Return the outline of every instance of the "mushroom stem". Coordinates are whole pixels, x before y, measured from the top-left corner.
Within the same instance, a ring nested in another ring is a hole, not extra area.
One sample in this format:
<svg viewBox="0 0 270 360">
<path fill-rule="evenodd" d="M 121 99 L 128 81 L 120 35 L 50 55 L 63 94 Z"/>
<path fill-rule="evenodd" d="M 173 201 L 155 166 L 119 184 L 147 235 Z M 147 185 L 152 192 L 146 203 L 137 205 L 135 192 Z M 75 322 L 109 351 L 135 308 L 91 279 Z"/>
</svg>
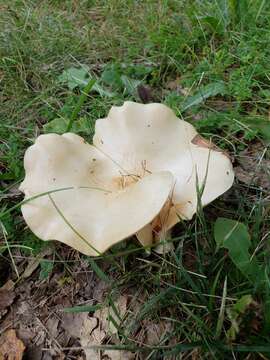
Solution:
<svg viewBox="0 0 270 360">
<path fill-rule="evenodd" d="M 168 230 L 163 229 L 157 234 L 155 234 L 155 243 L 158 245 L 153 249 L 156 253 L 160 254 L 164 254 L 169 252 L 174 249 L 174 246 L 172 242 L 171 242 L 167 240 L 171 239 L 171 233 L 172 233 L 171 229 L 166 229 Z"/>
</svg>

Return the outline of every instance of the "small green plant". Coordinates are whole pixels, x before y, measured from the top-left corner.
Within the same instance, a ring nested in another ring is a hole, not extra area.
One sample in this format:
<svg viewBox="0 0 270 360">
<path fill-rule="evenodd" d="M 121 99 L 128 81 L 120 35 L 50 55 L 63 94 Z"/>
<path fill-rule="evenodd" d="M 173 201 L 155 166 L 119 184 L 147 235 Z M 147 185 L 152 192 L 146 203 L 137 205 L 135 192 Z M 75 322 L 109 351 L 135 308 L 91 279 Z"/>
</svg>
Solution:
<svg viewBox="0 0 270 360">
<path fill-rule="evenodd" d="M 227 337 L 228 337 L 229 341 L 235 341 L 238 333 L 239 333 L 242 320 L 243 316 L 253 301 L 252 296 L 248 294 L 249 295 L 244 295 L 231 307 L 226 309 L 228 317 L 231 323 L 231 327 L 229 329 L 226 333 Z"/>
<path fill-rule="evenodd" d="M 247 228 L 245 225 L 234 220 L 224 218 L 220 218 L 215 221 L 214 234 L 216 243 L 218 248 L 224 248 L 228 249 L 230 258 L 239 270 L 251 281 L 259 285 L 262 279 L 263 271 L 262 267 L 258 263 L 256 256 L 251 257 L 249 250 L 251 243 L 250 236 Z"/>
<path fill-rule="evenodd" d="M 249 252 L 251 245 L 250 235 L 246 226 L 238 221 L 224 218 L 220 218 L 215 221 L 214 234 L 217 248 L 224 248 L 228 249 L 230 258 L 234 264 L 250 282 L 254 288 L 254 292 L 263 294 L 265 305 L 265 314 L 264 312 L 265 327 L 269 329 L 269 310 L 268 305 L 270 300 L 269 295 L 269 291 L 270 289 L 268 276 L 269 264 L 267 263 L 260 264 L 256 255 Z M 228 337 L 234 339 L 237 328 L 235 322 L 238 317 L 237 312 L 243 312 L 242 306 L 247 306 L 246 302 L 251 302 L 250 298 L 249 296 L 239 299 L 239 303 L 235 304 L 235 307 L 230 314 L 232 322 L 232 327 L 229 329 Z"/>
</svg>

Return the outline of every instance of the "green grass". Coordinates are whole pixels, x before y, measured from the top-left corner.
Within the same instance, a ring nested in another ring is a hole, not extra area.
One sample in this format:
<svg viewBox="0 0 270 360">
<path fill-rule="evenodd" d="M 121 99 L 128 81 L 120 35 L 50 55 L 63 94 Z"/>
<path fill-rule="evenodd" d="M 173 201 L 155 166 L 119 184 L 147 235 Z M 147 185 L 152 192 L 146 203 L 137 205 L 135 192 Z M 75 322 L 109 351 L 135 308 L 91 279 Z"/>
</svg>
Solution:
<svg viewBox="0 0 270 360">
<path fill-rule="evenodd" d="M 12 252 L 19 247 L 25 255 L 32 255 L 25 247 L 31 247 L 34 254 L 38 254 L 44 245 L 26 229 L 17 204 L 23 199 L 16 189 L 24 175 L 23 153 L 37 135 L 46 131 L 44 125 L 55 119 L 60 119 L 60 126 L 67 126 L 68 120 L 79 115 L 73 129 L 91 141 L 95 119 L 105 116 L 112 104 L 120 104 L 127 99 L 140 101 L 135 86 L 140 83 L 151 88 L 151 99 L 170 105 L 180 117 L 190 122 L 203 134 L 231 153 L 237 162 L 240 152 L 255 142 L 260 142 L 269 154 L 268 147 L 270 136 L 269 110 L 270 90 L 270 4 L 264 0 L 192 0 L 136 1 L 126 0 L 94 1 L 88 0 L 0 1 L 0 150 L 1 216 L 6 238 L 0 246 L 0 259 L 13 263 Z M 180 356 L 183 351 L 200 359 L 268 359 L 270 350 L 269 277 L 269 191 L 236 181 L 232 190 L 208 207 L 198 217 L 177 226 L 174 235 L 175 251 L 163 257 L 153 253 L 150 257 L 132 241 L 124 242 L 105 254 L 101 259 L 89 262 L 99 277 L 113 279 L 108 299 L 130 287 L 136 288 L 138 297 L 143 295 L 145 300 L 136 318 L 130 317 L 121 346 L 146 352 L 149 359 L 163 359 L 170 355 Z M 264 266 L 266 285 L 259 287 L 239 270 L 224 248 L 217 250 L 214 235 L 214 223 L 218 216 L 241 221 L 246 225 L 251 236 L 250 255 L 260 243 L 256 256 L 259 264 Z M 136 343 L 136 332 L 142 323 L 142 319 L 152 319 L 156 322 L 168 320 L 173 324 L 174 330 L 166 334 L 160 345 L 147 350 Z M 81 96 L 83 85 L 71 89 L 59 77 L 72 66 L 79 69 L 87 67 L 86 79 L 95 78 L 99 87 L 91 90 L 84 104 Z M 234 307 L 244 295 L 250 295 L 254 301 L 237 313 Z M 110 270 L 102 275 L 102 267 L 110 259 Z M 233 339 L 231 327 L 234 320 L 239 327 Z M 169 83 L 179 78 L 179 86 L 171 88 Z M 166 347 L 171 338 L 176 345 Z M 83 103 L 78 115 L 78 100 Z"/>
</svg>

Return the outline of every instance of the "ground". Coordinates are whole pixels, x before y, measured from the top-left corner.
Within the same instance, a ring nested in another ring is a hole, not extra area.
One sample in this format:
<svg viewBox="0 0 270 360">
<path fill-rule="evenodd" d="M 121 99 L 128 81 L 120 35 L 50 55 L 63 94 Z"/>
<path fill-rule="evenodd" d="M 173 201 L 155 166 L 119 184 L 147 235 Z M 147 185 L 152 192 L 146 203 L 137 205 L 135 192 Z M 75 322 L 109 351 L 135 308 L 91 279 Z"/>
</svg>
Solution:
<svg viewBox="0 0 270 360">
<path fill-rule="evenodd" d="M 264 0 L 190 0 L 104 1 L 86 0 L 0 1 L 0 164 L 1 204 L 0 215 L 2 234 L 0 241 L 0 359 L 14 359 L 6 354 L 12 347 L 18 359 L 73 359 L 224 359 L 270 359 L 269 214 L 269 143 L 270 137 L 269 104 L 270 91 L 269 70 L 270 3 Z M 145 252 L 133 238 L 116 246 L 98 258 L 92 259 L 58 243 L 45 243 L 37 239 L 26 226 L 20 211 L 20 202 L 24 199 L 18 187 L 24 176 L 23 157 L 25 151 L 39 134 L 46 132 L 63 132 L 70 118 L 74 120 L 72 130 L 91 142 L 95 120 L 105 116 L 112 105 L 122 104 L 124 100 L 143 102 L 161 102 L 171 107 L 179 117 L 193 124 L 201 134 L 228 152 L 233 161 L 236 177 L 233 187 L 225 194 L 197 214 L 191 221 L 178 224 L 173 233 L 174 250 L 164 255 Z M 80 95 L 91 78 L 98 80 L 84 100 Z M 222 237 L 223 230 L 238 226 L 227 242 Z M 101 350 L 90 348 L 97 343 Z"/>
</svg>

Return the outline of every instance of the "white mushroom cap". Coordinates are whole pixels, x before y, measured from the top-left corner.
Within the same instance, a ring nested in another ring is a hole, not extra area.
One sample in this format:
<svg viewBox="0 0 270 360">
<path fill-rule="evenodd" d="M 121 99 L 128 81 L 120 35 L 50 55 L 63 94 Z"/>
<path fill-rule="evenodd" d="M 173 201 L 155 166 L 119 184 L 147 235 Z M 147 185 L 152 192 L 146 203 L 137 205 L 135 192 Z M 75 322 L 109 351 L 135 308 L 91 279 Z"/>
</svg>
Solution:
<svg viewBox="0 0 270 360">
<path fill-rule="evenodd" d="M 93 142 L 93 146 L 88 144 L 80 137 L 70 133 L 60 136 L 55 134 L 43 135 L 38 138 L 35 144 L 26 151 L 25 158 L 26 177 L 20 188 L 25 194 L 27 199 L 42 193 L 51 193 L 31 200 L 22 206 L 23 215 L 28 225 L 37 236 L 45 240 L 59 240 L 88 255 L 98 255 L 114 244 L 135 233 L 142 245 L 149 245 L 166 237 L 167 232 L 181 219 L 191 219 L 197 210 L 198 200 L 198 189 L 204 188 L 201 198 L 201 205 L 205 206 L 231 187 L 234 177 L 231 161 L 224 153 L 200 137 L 192 125 L 176 117 L 172 110 L 161 104 L 139 104 L 126 101 L 122 107 L 112 107 L 107 118 L 97 120 Z"/>
<path fill-rule="evenodd" d="M 161 171 L 170 171 L 174 176 L 174 185 L 172 199 L 172 205 L 168 219 L 161 224 L 164 232 L 169 229 L 181 219 L 191 219 L 196 212 L 198 200 L 197 185 L 200 189 L 204 184 L 204 189 L 201 200 L 202 206 L 207 205 L 230 188 L 234 179 L 233 169 L 230 159 L 218 149 L 200 138 L 192 125 L 176 117 L 172 110 L 164 105 L 155 103 L 145 105 L 126 101 L 122 107 L 112 107 L 107 118 L 99 119 L 96 123 L 93 144 L 104 153 L 109 155 L 116 163 L 128 172 L 142 176 L 147 173 L 153 173 Z M 141 233 L 137 234 L 138 238 L 142 244 L 149 244 L 151 240 L 150 230 L 147 226 Z"/>
<path fill-rule="evenodd" d="M 173 176 L 166 171 L 149 174 L 141 179 L 136 178 L 136 181 L 131 181 L 126 187 L 118 180 L 124 178 L 119 171 L 119 167 L 95 147 L 88 144 L 79 136 L 69 133 L 61 136 L 54 134 L 42 135 L 36 141 L 26 152 L 24 166 L 25 164 L 26 177 L 20 187 L 29 201 L 22 206 L 23 216 L 31 230 L 40 238 L 44 240 L 58 240 L 85 254 L 96 256 L 105 251 L 113 245 L 137 232 L 152 221 L 160 211 L 167 200 L 173 185 Z M 30 200 L 42 193 L 48 194 Z"/>
</svg>

